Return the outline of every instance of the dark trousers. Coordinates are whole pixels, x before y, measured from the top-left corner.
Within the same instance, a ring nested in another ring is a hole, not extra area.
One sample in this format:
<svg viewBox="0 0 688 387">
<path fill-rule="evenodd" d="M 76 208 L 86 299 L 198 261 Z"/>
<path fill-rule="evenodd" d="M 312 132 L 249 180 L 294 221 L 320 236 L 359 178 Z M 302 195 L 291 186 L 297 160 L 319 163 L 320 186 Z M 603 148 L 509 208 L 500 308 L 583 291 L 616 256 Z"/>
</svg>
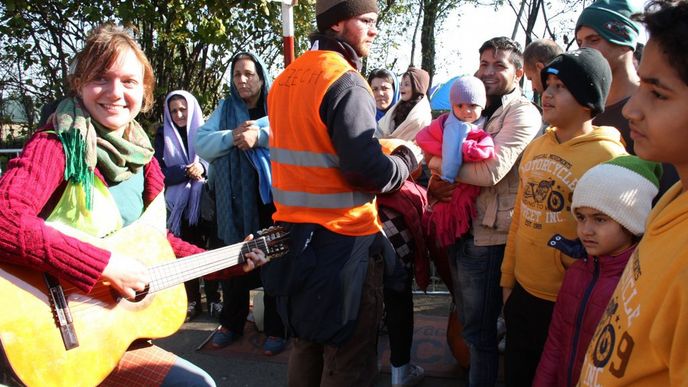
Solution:
<svg viewBox="0 0 688 387">
<path fill-rule="evenodd" d="M 348 387 L 352 386 L 361 387 L 373 386 L 377 375 L 377 337 L 378 325 L 381 318 L 383 297 L 382 283 L 384 270 L 382 258 L 378 256 L 369 258 L 368 267 L 363 289 L 356 327 L 352 337 L 338 347 L 331 345 L 321 344 L 297 338 L 293 339 L 293 348 L 289 359 L 288 370 L 288 387 Z"/>
<path fill-rule="evenodd" d="M 505 356 L 505 382 L 507 386 L 531 386 L 546 340 L 554 306 L 554 302 L 538 298 L 525 291 L 517 282 L 504 307 L 504 316 L 507 330 Z"/>
<path fill-rule="evenodd" d="M 221 281 L 217 280 L 208 280 L 204 279 L 204 290 L 206 297 L 206 301 L 209 311 L 210 309 L 210 303 L 217 303 L 221 302 L 220 285 Z"/>
<path fill-rule="evenodd" d="M 211 280 L 203 279 L 204 286 L 203 284 L 204 291 L 206 298 L 206 304 L 209 312 L 211 312 L 211 303 L 220 303 L 224 297 L 221 297 L 221 292 L 220 285 L 222 281 L 220 280 Z M 218 248 L 223 247 L 223 245 L 216 236 L 214 232 L 208 234 L 209 235 L 206 247 L 210 250 Z M 224 292 L 224 289 L 221 290 Z M 215 312 L 213 311 L 211 314 Z"/>
<path fill-rule="evenodd" d="M 410 356 L 413 339 L 414 322 L 413 317 L 413 297 L 410 281 L 403 291 L 399 292 L 385 288 L 384 295 L 385 324 L 389 335 L 390 353 L 390 362 L 394 367 L 399 367 L 410 362 Z"/>
<path fill-rule="evenodd" d="M 222 284 L 224 297 L 225 297 L 222 311 L 220 315 L 220 323 L 226 328 L 241 335 L 244 331 L 244 327 L 249 310 L 250 294 L 250 290 L 257 288 L 262 286 L 259 270 L 255 270 L 244 275 L 224 280 Z M 276 309 L 275 298 L 264 292 L 264 331 L 266 336 L 285 337 L 285 329 Z"/>
<path fill-rule="evenodd" d="M 187 220 L 183 219 L 180 228 L 180 238 L 187 242 L 188 242 L 202 248 L 207 248 L 208 244 L 208 239 L 211 231 L 208 223 L 199 218 L 199 224 L 193 225 L 189 225 Z M 187 303 L 195 302 L 197 311 L 202 311 L 200 287 L 200 280 L 197 278 L 185 282 L 185 288 L 187 296 Z"/>
<path fill-rule="evenodd" d="M 187 297 L 187 303 L 195 302 L 195 309 L 200 312 L 202 309 L 200 289 L 200 279 L 194 279 L 188 281 L 184 283 L 185 288 Z"/>
<path fill-rule="evenodd" d="M 259 270 L 254 270 L 247 274 L 222 280 L 223 306 L 219 319 L 222 326 L 243 336 L 244 327 L 249 310 L 250 296 L 250 291 L 262 286 Z M 276 310 L 275 298 L 264 292 L 264 331 L 266 335 L 285 338 L 285 328 Z M 266 228 L 272 225 L 272 215 L 275 211 L 274 203 L 263 204 L 256 184 L 257 215 L 260 227 Z M 214 234 L 210 242 L 211 248 L 222 247 L 226 244 Z"/>
</svg>

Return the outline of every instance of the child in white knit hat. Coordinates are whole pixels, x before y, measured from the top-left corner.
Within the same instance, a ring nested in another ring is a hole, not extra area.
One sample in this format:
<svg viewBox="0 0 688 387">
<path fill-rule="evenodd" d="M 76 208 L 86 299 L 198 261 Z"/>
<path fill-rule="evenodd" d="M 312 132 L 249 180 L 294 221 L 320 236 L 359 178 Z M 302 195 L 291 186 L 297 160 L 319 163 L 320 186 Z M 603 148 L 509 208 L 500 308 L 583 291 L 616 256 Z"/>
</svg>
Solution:
<svg viewBox="0 0 688 387">
<path fill-rule="evenodd" d="M 441 157 L 441 178 L 448 182 L 454 183 L 463 161 L 476 162 L 494 157 L 494 144 L 490 135 L 483 131 L 484 117 L 480 116 L 486 104 L 486 91 L 483 82 L 474 76 L 464 76 L 457 79 L 452 85 L 450 92 L 451 112 L 444 114 L 432 121 L 430 125 L 419 132 L 415 140 L 423 151 L 429 166 L 432 157 Z M 431 203 L 424 217 L 424 225 L 427 234 L 434 236 L 440 247 L 448 246 L 468 231 L 473 213 L 475 199 L 479 193 L 479 187 L 462 184 L 454 192 L 450 203 Z"/>
<path fill-rule="evenodd" d="M 573 193 L 571 210 L 576 219 L 578 240 L 574 241 L 568 240 L 557 234 L 549 241 L 549 245 L 578 260 L 566 272 L 555 305 L 546 343 L 535 375 L 534 386 L 566 386 L 575 384 L 579 378 L 586 349 L 615 289 L 628 260 L 645 230 L 645 223 L 652 206 L 652 201 L 658 190 L 662 169 L 661 164 L 643 160 L 635 156 L 620 156 L 589 169 L 578 182 Z"/>
</svg>

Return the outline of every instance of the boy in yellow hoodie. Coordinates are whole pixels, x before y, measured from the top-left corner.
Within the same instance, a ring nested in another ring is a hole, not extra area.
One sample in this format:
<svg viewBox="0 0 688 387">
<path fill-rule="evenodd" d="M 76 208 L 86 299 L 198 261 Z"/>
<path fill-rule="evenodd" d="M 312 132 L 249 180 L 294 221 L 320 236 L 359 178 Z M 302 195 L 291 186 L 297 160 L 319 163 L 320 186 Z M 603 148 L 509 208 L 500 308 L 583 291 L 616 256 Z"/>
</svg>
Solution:
<svg viewBox="0 0 688 387">
<path fill-rule="evenodd" d="M 638 71 L 642 83 L 623 108 L 623 114 L 629 121 L 637 155 L 644 159 L 673 164 L 681 179 L 661 197 L 649 215 L 644 236 L 630 259 L 592 339 L 585 357 L 579 382 L 579 386 L 688 386 L 688 243 L 688 107 L 688 2 L 684 0 L 650 2 L 640 19 L 645 25 L 650 35 Z"/>
<path fill-rule="evenodd" d="M 557 56 L 541 71 L 541 79 L 545 89 L 542 97 L 543 119 L 551 125 L 544 135 L 534 140 L 525 150 L 519 168 L 519 185 L 513 217 L 509 232 L 502 268 L 501 286 L 504 292 L 504 314 L 507 330 L 505 357 L 505 381 L 507 385 L 522 386 L 531 385 L 546 339 L 553 308 L 566 267 L 574 260 L 547 246 L 548 241 L 556 232 L 570 239 L 576 238 L 576 223 L 570 211 L 572 193 L 579 178 L 590 168 L 625 152 L 619 131 L 610 127 L 594 127 L 591 120 L 603 110 L 611 82 L 611 71 L 607 62 L 599 52 L 593 49 L 584 48 Z"/>
</svg>

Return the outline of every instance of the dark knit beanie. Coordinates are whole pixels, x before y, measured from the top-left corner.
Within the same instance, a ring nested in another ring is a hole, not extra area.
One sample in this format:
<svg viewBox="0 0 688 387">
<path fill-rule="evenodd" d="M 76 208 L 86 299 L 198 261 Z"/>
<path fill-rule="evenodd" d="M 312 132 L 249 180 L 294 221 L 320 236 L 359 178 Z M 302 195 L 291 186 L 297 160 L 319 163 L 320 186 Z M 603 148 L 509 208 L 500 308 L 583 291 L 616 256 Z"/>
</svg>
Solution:
<svg viewBox="0 0 688 387">
<path fill-rule="evenodd" d="M 428 72 L 420 68 L 410 66 L 406 72 L 401 76 L 408 75 L 410 79 L 415 96 L 415 94 L 426 95 L 429 87 L 429 82 L 430 78 Z"/>
<path fill-rule="evenodd" d="M 333 25 L 341 21 L 346 20 L 359 15 L 372 12 L 379 12 L 376 0 L 316 0 L 316 21 L 319 32 L 325 32 Z"/>
<path fill-rule="evenodd" d="M 635 49 L 638 37 L 640 31 L 637 23 L 630 18 L 634 14 L 642 12 L 642 9 L 634 4 L 632 4 L 633 0 L 599 0 L 583 10 L 576 24 L 576 32 L 582 26 L 586 26 L 596 31 L 602 38 L 611 43 L 629 47 L 633 50 Z"/>
<path fill-rule="evenodd" d="M 557 76 L 564 84 L 579 104 L 590 109 L 593 117 L 604 111 L 605 102 L 611 85 L 612 73 L 608 63 L 598 50 L 590 48 L 581 48 L 581 49 L 561 54 L 556 57 L 543 68 L 541 75 L 542 84 L 547 85 L 546 81 L 549 74 Z"/>
</svg>

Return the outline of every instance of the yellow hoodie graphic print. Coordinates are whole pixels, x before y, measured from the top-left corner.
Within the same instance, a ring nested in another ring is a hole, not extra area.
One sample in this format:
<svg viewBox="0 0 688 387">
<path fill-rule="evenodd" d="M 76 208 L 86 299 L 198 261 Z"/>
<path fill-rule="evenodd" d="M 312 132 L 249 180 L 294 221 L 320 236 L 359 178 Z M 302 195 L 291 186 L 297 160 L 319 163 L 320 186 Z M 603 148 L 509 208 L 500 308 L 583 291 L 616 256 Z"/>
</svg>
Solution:
<svg viewBox="0 0 688 387">
<path fill-rule="evenodd" d="M 550 247 L 546 244 L 556 232 L 570 239 L 576 239 L 576 222 L 570 210 L 573 191 L 580 177 L 589 169 L 596 165 L 626 152 L 622 143 L 620 133 L 613 127 L 595 127 L 591 132 L 571 139 L 563 143 L 559 143 L 556 137 L 556 128 L 550 129 L 542 136 L 534 140 L 525 150 L 519 168 L 519 187 L 514 208 L 514 213 L 509 232 L 502 269 L 501 287 L 513 288 L 516 280 L 527 291 L 536 297 L 555 302 L 566 267 L 572 263 L 573 259 Z"/>
<path fill-rule="evenodd" d="M 688 386 L 688 331 L 686 327 L 688 323 L 688 196 L 678 181 L 658 202 L 648 217 L 646 232 L 626 267 L 587 350 L 580 377 L 579 386 Z"/>
</svg>

